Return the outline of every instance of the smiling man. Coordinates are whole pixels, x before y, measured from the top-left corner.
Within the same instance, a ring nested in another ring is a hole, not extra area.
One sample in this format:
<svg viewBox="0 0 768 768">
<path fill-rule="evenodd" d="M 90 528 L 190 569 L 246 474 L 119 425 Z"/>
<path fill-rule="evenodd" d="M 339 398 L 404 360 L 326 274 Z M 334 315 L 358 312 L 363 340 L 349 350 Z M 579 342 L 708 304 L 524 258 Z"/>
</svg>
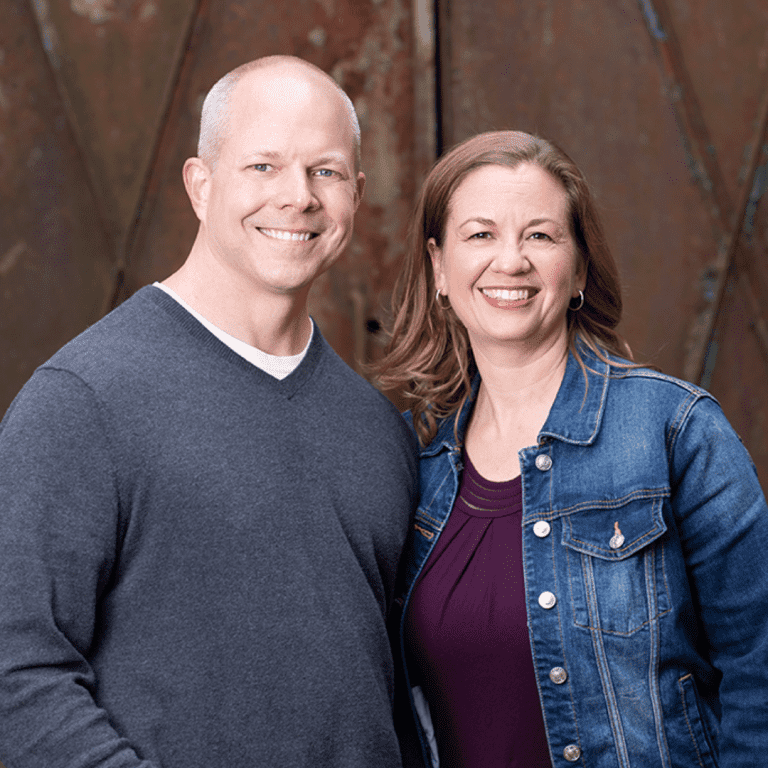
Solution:
<svg viewBox="0 0 768 768">
<path fill-rule="evenodd" d="M 313 280 L 331 265 L 347 245 L 364 184 L 359 158 L 359 129 L 352 104 L 330 77 L 304 60 L 272 56 L 243 66 L 218 81 L 204 101 L 198 157 L 186 161 L 183 180 L 200 223 L 196 240 L 182 267 L 163 282 L 147 286 L 40 366 L 9 409 L 0 430 L 0 760 L 9 768 L 226 768 L 281 767 L 399 768 L 400 754 L 392 723 L 393 666 L 385 630 L 396 568 L 415 498 L 415 447 L 396 409 L 334 354 L 307 313 L 307 298 Z"/>
</svg>

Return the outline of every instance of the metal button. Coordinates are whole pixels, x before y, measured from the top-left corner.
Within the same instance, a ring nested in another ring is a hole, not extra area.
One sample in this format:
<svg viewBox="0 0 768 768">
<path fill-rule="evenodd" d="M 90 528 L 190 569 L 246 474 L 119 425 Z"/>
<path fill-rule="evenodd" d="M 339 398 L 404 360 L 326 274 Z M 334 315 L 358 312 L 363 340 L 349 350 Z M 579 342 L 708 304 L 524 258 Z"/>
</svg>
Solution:
<svg viewBox="0 0 768 768">
<path fill-rule="evenodd" d="M 557 601 L 555 595 L 551 592 L 545 591 L 540 594 L 538 598 L 538 602 L 541 607 L 545 609 L 550 609 L 555 606 Z"/>
<path fill-rule="evenodd" d="M 551 530 L 550 524 L 546 521 L 540 520 L 534 524 L 533 529 L 534 534 L 539 538 L 543 538 L 548 536 Z"/>
<path fill-rule="evenodd" d="M 615 550 L 621 548 L 625 541 L 625 538 L 620 529 L 618 521 L 614 523 L 614 533 L 609 542 L 610 548 Z"/>
<path fill-rule="evenodd" d="M 557 685 L 563 684 L 567 679 L 567 673 L 564 668 L 560 667 L 555 667 L 550 670 L 549 676 L 550 680 Z"/>
<path fill-rule="evenodd" d="M 570 762 L 574 762 L 578 760 L 581 755 L 581 751 L 579 747 L 575 744 L 571 744 L 566 746 L 563 753 L 566 760 Z"/>
<path fill-rule="evenodd" d="M 535 466 L 541 471 L 548 471 L 552 466 L 552 460 L 550 456 L 545 454 L 539 454 L 535 460 Z"/>
</svg>

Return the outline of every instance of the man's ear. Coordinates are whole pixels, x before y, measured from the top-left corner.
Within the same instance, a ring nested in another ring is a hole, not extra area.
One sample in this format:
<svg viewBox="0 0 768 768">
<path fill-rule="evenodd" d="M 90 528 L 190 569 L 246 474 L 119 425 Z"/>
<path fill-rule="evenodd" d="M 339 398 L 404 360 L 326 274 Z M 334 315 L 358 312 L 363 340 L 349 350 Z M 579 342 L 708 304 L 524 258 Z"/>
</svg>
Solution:
<svg viewBox="0 0 768 768">
<path fill-rule="evenodd" d="M 193 157 L 186 160 L 183 167 L 183 180 L 189 198 L 198 220 L 203 221 L 207 207 L 210 184 L 211 171 L 206 163 L 201 158 Z"/>
<path fill-rule="evenodd" d="M 362 199 L 365 187 L 366 178 L 364 172 L 359 172 L 357 176 L 356 183 L 355 210 L 356 210 L 360 203 Z"/>
</svg>

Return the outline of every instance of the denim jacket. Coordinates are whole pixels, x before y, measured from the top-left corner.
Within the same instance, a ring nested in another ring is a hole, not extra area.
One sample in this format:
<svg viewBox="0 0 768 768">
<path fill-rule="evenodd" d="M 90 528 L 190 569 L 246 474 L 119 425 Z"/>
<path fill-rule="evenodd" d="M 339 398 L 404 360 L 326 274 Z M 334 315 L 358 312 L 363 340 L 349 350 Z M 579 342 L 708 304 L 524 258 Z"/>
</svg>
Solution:
<svg viewBox="0 0 768 768">
<path fill-rule="evenodd" d="M 539 693 L 553 766 L 582 765 L 594 768 L 754 768 L 768 760 L 768 510 L 751 459 L 713 397 L 693 385 L 650 370 L 610 366 L 586 352 L 587 380 L 573 355 L 536 445 L 519 451 L 523 500 L 523 560 L 529 633 Z M 446 419 L 420 457 L 420 503 L 409 538 L 401 600 L 404 616 L 414 584 L 452 510 L 462 471 L 460 446 L 472 406 L 471 400 L 461 411 L 456 442 L 453 417 Z M 426 765 L 437 765 L 427 722 L 421 717 L 417 726 Z M 405 676 L 412 707 L 422 715 L 427 708 L 418 688 L 412 692 Z M 405 659 L 401 618 L 399 651 Z"/>
</svg>

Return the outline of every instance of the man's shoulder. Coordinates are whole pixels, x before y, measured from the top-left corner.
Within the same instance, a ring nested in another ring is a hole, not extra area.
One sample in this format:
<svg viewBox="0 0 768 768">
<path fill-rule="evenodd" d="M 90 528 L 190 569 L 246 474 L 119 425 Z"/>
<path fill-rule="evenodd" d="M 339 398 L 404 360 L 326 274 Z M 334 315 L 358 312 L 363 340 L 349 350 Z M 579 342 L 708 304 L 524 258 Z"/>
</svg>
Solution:
<svg viewBox="0 0 768 768">
<path fill-rule="evenodd" d="M 160 307 L 152 299 L 151 292 L 158 290 L 146 286 L 63 346 L 47 361 L 40 366 L 40 370 L 64 370 L 87 379 L 97 379 L 114 374 L 114 369 L 126 370 L 137 363 L 137 356 L 146 356 L 150 348 L 146 342 L 151 338 L 159 338 L 158 318 L 163 316 Z"/>
</svg>

